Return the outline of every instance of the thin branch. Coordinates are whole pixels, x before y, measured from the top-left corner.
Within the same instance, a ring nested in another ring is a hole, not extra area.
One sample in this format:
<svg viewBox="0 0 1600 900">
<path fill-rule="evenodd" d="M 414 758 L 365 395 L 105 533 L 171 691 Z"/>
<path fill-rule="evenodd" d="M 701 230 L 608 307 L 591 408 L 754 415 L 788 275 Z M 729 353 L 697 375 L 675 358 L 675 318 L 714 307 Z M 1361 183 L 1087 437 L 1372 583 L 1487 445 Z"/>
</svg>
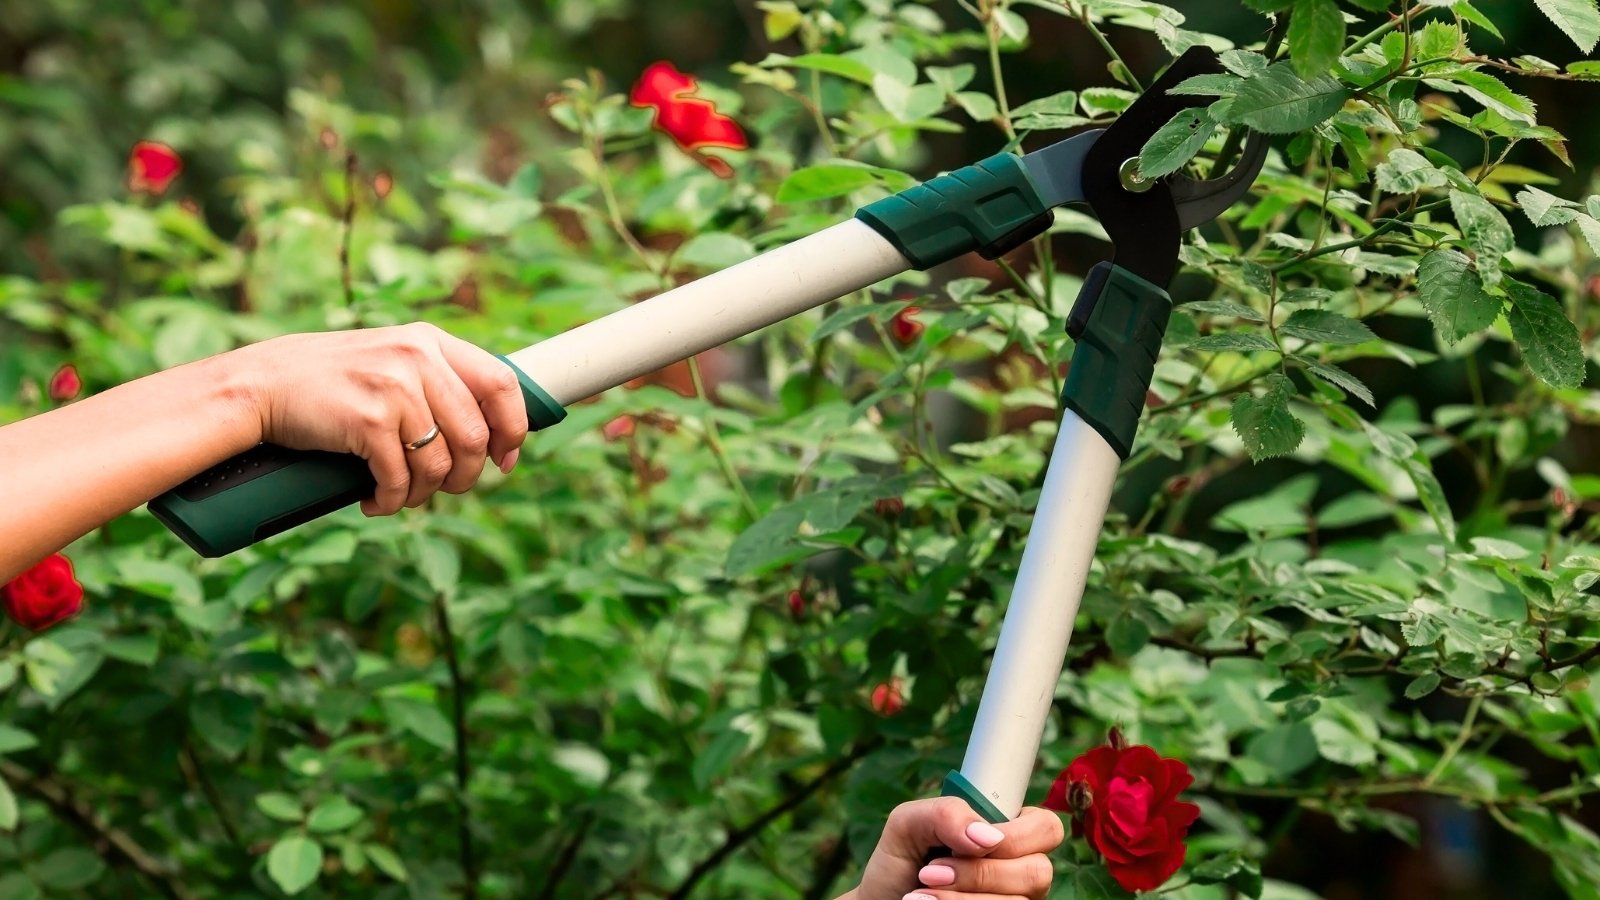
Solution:
<svg viewBox="0 0 1600 900">
<path fill-rule="evenodd" d="M 554 900 L 557 889 L 575 862 L 580 848 L 592 829 L 597 817 L 592 812 L 582 818 L 577 828 L 563 845 L 556 858 L 555 862 L 549 869 L 549 874 L 542 889 L 538 895 L 536 900 Z"/>
<path fill-rule="evenodd" d="M 801 805 L 830 781 L 846 772 L 879 745 L 875 740 L 860 745 L 847 756 L 836 761 L 819 775 L 745 825 L 731 830 L 722 844 L 694 867 L 679 885 L 669 896 L 669 900 L 686 900 L 693 895 L 693 889 L 704 878 L 774 821 Z"/>
<path fill-rule="evenodd" d="M 231 845 L 239 849 L 246 848 L 220 793 L 211 779 L 187 734 L 182 739 L 179 761 L 180 767 L 187 778 L 197 784 L 215 813 L 222 829 Z"/>
<path fill-rule="evenodd" d="M 818 861 L 810 883 L 802 900 L 825 900 L 833 895 L 830 889 L 850 860 L 851 853 L 847 829 L 839 833 L 832 849 Z"/>
<path fill-rule="evenodd" d="M 171 900 L 195 900 L 195 896 L 184 885 L 177 867 L 160 860 L 126 833 L 104 822 L 93 805 L 74 796 L 69 787 L 48 776 L 37 775 L 10 761 L 0 760 L 0 774 L 20 791 L 45 803 L 60 818 L 84 834 L 110 863 L 129 867 L 150 882 L 159 894 Z"/>
<path fill-rule="evenodd" d="M 347 309 L 354 306 L 354 296 L 350 262 L 350 250 L 356 201 L 355 178 L 357 167 L 357 157 L 353 150 L 346 153 L 344 186 L 345 192 L 345 202 L 342 214 L 342 224 L 339 257 L 341 285 Z"/>
<path fill-rule="evenodd" d="M 478 890 L 478 875 L 471 830 L 468 788 L 470 777 L 470 763 L 468 753 L 469 734 L 467 729 L 466 712 L 468 685 L 463 677 L 445 600 L 442 594 L 434 593 L 433 603 L 441 648 L 446 660 L 451 683 L 455 752 L 455 770 L 457 794 L 459 860 L 465 878 L 464 898 L 475 900 Z"/>
</svg>

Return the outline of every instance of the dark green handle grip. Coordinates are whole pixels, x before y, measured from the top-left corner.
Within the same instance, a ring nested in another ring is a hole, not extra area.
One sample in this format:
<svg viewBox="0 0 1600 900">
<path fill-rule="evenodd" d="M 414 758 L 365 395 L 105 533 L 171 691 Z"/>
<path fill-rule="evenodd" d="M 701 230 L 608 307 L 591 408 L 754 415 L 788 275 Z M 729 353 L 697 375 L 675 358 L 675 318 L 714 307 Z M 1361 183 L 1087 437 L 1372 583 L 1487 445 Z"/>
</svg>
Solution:
<svg viewBox="0 0 1600 900">
<path fill-rule="evenodd" d="M 1018 156 L 999 154 L 976 164 L 959 169 L 862 208 L 855 216 L 878 232 L 920 271 L 977 250 L 992 259 L 1047 230 L 1053 219 Z"/>
<path fill-rule="evenodd" d="M 223 556 L 372 496 L 377 486 L 366 461 L 355 455 L 289 449 L 265 443 L 214 467 L 148 503 L 150 513 L 205 558 Z M 552 426 L 565 418 L 566 412 L 551 396 L 503 357 L 499 357 L 517 372 L 532 431 Z"/>
<path fill-rule="evenodd" d="M 1063 393 L 1063 403 L 1098 432 L 1124 460 L 1130 455 L 1172 309 L 1168 293 L 1144 279 L 1110 263 L 1100 263 L 1089 272 L 1067 326 L 1072 337 L 1077 341 Z"/>
</svg>

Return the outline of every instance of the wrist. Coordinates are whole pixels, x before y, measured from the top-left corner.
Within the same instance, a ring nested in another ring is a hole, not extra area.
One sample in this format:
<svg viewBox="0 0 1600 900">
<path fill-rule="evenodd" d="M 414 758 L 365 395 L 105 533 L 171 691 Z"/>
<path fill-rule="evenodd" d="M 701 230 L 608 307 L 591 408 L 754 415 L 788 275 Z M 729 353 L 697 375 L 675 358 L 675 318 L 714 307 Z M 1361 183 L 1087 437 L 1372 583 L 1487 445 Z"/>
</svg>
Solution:
<svg viewBox="0 0 1600 900">
<path fill-rule="evenodd" d="M 264 441 L 268 405 L 267 390 L 254 354 L 248 347 L 199 361 L 185 368 L 201 384 L 206 406 L 214 411 L 215 419 L 233 452 L 242 452 Z"/>
</svg>

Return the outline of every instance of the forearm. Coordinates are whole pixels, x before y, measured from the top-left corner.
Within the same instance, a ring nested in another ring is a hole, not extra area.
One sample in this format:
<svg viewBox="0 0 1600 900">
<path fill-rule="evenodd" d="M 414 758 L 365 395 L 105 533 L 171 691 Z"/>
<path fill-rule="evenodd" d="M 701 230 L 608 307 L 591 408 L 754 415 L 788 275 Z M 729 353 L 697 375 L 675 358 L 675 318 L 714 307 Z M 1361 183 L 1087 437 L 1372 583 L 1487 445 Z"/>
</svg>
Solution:
<svg viewBox="0 0 1600 900">
<path fill-rule="evenodd" d="M 251 388 L 238 369 L 219 357 L 153 375 L 93 396 L 86 400 L 0 428 L 0 583 L 108 521 L 131 510 L 207 468 L 261 441 L 261 418 L 252 405 Z"/>
</svg>

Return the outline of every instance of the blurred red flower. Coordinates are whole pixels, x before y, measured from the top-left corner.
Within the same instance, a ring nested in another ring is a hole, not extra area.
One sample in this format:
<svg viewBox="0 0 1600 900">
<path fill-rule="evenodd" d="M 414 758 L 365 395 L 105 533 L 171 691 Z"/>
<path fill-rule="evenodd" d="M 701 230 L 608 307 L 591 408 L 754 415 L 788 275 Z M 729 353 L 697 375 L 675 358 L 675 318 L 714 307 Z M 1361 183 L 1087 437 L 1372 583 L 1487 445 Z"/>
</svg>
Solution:
<svg viewBox="0 0 1600 900">
<path fill-rule="evenodd" d="M 128 183 L 130 191 L 147 193 L 158 196 L 164 193 L 182 170 L 183 163 L 176 151 L 166 144 L 150 141 L 140 141 L 133 146 L 128 163 Z"/>
<path fill-rule="evenodd" d="M 871 696 L 871 708 L 880 715 L 887 717 L 895 715 L 904 708 L 903 680 L 895 676 L 887 682 L 880 683 L 874 687 Z"/>
<path fill-rule="evenodd" d="M 84 592 L 82 585 L 76 579 L 71 562 L 66 556 L 57 552 L 0 588 L 0 594 L 6 613 L 22 627 L 35 632 L 43 631 L 77 614 L 82 609 Z"/>
<path fill-rule="evenodd" d="M 923 332 L 926 327 L 924 323 L 916 320 L 915 316 L 921 312 L 920 307 L 910 306 L 903 309 L 892 318 L 890 324 L 890 331 L 894 338 L 902 344 L 908 345 L 915 341 Z"/>
<path fill-rule="evenodd" d="M 631 435 L 635 432 L 635 419 L 632 415 L 624 414 L 609 421 L 602 426 L 602 434 L 607 442 L 612 442 Z"/>
<path fill-rule="evenodd" d="M 61 403 L 76 398 L 82 390 L 82 381 L 74 365 L 68 364 L 60 367 L 51 378 L 48 387 L 48 395 L 53 402 Z"/>
<path fill-rule="evenodd" d="M 1077 757 L 1056 779 L 1043 805 L 1047 808 L 1075 815 L 1074 832 L 1086 836 L 1091 846 L 1105 858 L 1109 874 L 1127 891 L 1152 891 L 1168 880 L 1182 865 L 1185 858 L 1187 831 L 1201 813 L 1198 805 L 1176 799 L 1194 780 L 1185 762 L 1160 757 L 1149 745 L 1125 746 L 1115 730 L 1109 743 Z"/>
<path fill-rule="evenodd" d="M 661 61 L 648 66 L 634 87 L 630 98 L 633 105 L 655 109 L 655 127 L 721 177 L 732 177 L 732 169 L 724 160 L 697 152 L 708 147 L 738 150 L 748 149 L 748 140 L 737 122 L 717 110 L 711 101 L 691 96 L 699 87 L 694 77 L 681 72 L 670 62 Z"/>
</svg>

